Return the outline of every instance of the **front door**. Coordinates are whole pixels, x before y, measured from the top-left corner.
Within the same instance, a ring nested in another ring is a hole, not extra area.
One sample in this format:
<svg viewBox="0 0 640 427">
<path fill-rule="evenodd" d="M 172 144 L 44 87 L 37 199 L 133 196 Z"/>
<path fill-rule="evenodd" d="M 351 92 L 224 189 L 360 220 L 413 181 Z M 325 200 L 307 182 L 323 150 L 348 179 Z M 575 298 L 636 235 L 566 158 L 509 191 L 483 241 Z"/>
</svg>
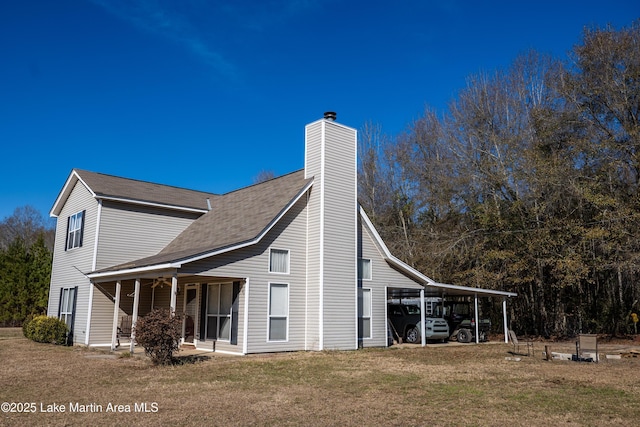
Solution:
<svg viewBox="0 0 640 427">
<path fill-rule="evenodd" d="M 183 312 L 184 313 L 183 320 L 183 343 L 188 343 L 193 344 L 198 318 L 197 314 L 198 304 L 198 286 L 194 284 L 185 285 L 185 294 Z"/>
</svg>

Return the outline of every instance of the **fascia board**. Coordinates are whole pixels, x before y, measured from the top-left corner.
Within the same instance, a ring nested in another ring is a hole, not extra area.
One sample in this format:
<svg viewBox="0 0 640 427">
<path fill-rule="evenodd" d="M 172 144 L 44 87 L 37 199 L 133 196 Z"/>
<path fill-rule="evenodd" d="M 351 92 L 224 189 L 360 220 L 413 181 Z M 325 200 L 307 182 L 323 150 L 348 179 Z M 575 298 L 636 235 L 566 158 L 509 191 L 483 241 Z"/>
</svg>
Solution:
<svg viewBox="0 0 640 427">
<path fill-rule="evenodd" d="M 158 203 L 143 201 L 134 199 L 130 199 L 103 195 L 95 195 L 96 198 L 108 201 L 112 201 L 124 203 L 155 207 L 174 210 L 189 212 L 200 213 L 206 213 L 209 211 L 206 209 L 200 209 L 174 205 L 170 205 Z"/>
<path fill-rule="evenodd" d="M 137 267 L 113 271 L 97 273 L 90 273 L 86 275 L 89 279 L 99 279 L 114 278 L 124 276 L 129 276 L 151 272 L 155 271 L 176 269 L 181 267 L 181 263 L 166 263 L 162 264 L 150 266 Z"/>
<path fill-rule="evenodd" d="M 74 168 L 69 176 L 58 196 L 55 201 L 49 214 L 51 218 L 52 217 L 57 217 L 61 211 L 64 204 L 68 198 L 76 183 L 80 181 L 91 194 L 94 198 L 96 195 L 93 191 L 81 178 Z"/>
</svg>

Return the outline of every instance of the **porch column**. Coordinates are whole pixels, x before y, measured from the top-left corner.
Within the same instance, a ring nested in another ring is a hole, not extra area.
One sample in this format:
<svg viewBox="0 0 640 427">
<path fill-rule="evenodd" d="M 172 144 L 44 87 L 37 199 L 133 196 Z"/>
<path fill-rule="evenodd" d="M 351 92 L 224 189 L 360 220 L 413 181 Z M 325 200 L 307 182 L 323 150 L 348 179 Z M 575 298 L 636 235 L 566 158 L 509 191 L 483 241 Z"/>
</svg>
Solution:
<svg viewBox="0 0 640 427">
<path fill-rule="evenodd" d="M 508 344 L 508 334 L 507 315 L 506 298 L 503 298 L 502 304 L 503 318 L 504 338 L 504 342 Z"/>
<path fill-rule="evenodd" d="M 477 345 L 479 342 L 479 324 L 478 303 L 478 299 L 477 294 L 474 294 L 474 307 L 475 315 L 474 313 L 475 319 L 475 339 Z"/>
<path fill-rule="evenodd" d="M 119 316 L 119 310 L 121 291 L 121 282 L 119 279 L 116 283 L 115 297 L 114 306 L 113 320 L 112 329 L 111 350 L 115 350 L 117 343 L 117 332 Z"/>
<path fill-rule="evenodd" d="M 425 307 L 424 288 L 420 290 L 420 305 L 421 327 L 421 343 L 422 347 L 426 346 L 426 322 Z"/>
<path fill-rule="evenodd" d="M 137 322 L 139 305 L 140 293 L 140 280 L 139 278 L 135 280 L 134 302 L 133 306 L 132 325 L 131 337 L 130 348 L 130 353 L 132 354 L 134 353 L 135 339 L 135 329 Z"/>
<path fill-rule="evenodd" d="M 170 312 L 172 316 L 174 316 L 176 312 L 177 298 L 177 291 L 178 285 L 177 274 L 173 274 L 172 279 L 171 295 L 170 304 Z"/>
</svg>

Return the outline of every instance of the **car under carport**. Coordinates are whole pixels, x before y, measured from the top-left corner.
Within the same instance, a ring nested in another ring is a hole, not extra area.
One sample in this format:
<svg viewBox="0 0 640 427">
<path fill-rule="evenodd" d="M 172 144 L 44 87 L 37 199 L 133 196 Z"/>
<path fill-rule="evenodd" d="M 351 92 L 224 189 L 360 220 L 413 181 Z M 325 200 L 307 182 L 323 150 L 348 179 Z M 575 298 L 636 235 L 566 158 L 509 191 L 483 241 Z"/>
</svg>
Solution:
<svg viewBox="0 0 640 427">
<path fill-rule="evenodd" d="M 393 300 L 400 302 L 408 300 L 419 301 L 421 316 L 421 345 L 426 346 L 425 320 L 426 316 L 424 307 L 427 300 L 433 298 L 439 298 L 442 300 L 453 297 L 459 298 L 460 297 L 472 298 L 474 306 L 475 343 L 479 343 L 479 327 L 480 323 L 478 305 L 479 298 L 500 298 L 502 303 L 504 342 L 508 343 L 507 300 L 517 296 L 517 293 L 479 288 L 475 288 L 434 282 L 430 282 L 425 284 L 423 289 L 409 289 L 389 286 L 387 289 L 387 301 Z"/>
</svg>

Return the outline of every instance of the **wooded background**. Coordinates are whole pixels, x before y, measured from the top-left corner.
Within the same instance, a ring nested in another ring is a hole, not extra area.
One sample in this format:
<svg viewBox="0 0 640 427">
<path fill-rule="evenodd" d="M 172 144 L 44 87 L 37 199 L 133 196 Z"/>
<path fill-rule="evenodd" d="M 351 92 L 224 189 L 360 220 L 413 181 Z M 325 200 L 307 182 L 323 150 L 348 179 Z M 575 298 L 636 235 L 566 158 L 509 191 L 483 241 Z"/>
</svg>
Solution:
<svg viewBox="0 0 640 427">
<path fill-rule="evenodd" d="M 46 314 L 51 271 L 53 244 L 55 235 L 53 222 L 48 220 L 34 208 L 30 206 L 16 208 L 13 215 L 4 219 L 0 224 L 0 326 L 19 326 L 29 315 Z"/>
<path fill-rule="evenodd" d="M 640 20 L 625 29 L 586 29 L 579 44 L 562 60 L 532 50 L 515 59 L 509 68 L 471 76 L 445 112 L 428 109 L 400 135 L 385 135 L 381 124 L 367 123 L 359 132 L 359 200 L 394 254 L 439 282 L 519 293 L 509 304 L 509 325 L 520 334 L 563 337 L 582 332 L 621 334 L 632 333 L 631 312 L 638 312 L 640 295 L 640 194 Z M 20 207 L 0 224 L 0 325 L 19 325 L 26 316 L 46 311 L 53 244 L 53 224 L 31 207 Z M 482 302 L 483 312 L 499 321 L 500 300 Z"/>
<path fill-rule="evenodd" d="M 580 332 L 620 334 L 633 331 L 630 313 L 637 311 L 640 294 L 639 232 L 640 132 L 640 24 L 636 22 L 626 29 L 586 29 L 580 42 L 564 61 L 532 50 L 515 59 L 508 69 L 468 77 L 467 85 L 442 113 L 428 108 L 399 136 L 384 135 L 381 124 L 368 123 L 359 134 L 359 200 L 394 254 L 439 282 L 517 292 L 519 297 L 510 301 L 510 324 L 517 332 L 545 336 L 571 336 Z M 498 319 L 495 306 L 501 301 L 484 302 L 483 310 Z"/>
</svg>

